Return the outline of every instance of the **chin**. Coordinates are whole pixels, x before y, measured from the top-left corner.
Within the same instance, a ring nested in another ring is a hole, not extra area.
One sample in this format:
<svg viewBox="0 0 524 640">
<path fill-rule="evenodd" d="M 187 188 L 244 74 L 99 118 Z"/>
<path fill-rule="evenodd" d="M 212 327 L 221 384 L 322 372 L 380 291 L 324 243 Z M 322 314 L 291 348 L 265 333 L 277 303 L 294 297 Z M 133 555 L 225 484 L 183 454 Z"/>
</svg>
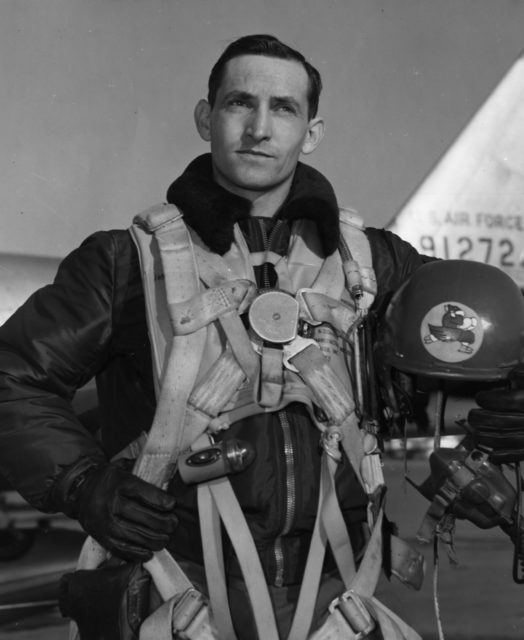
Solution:
<svg viewBox="0 0 524 640">
<path fill-rule="evenodd" d="M 281 184 L 282 180 L 273 175 L 268 175 L 267 173 L 257 172 L 241 172 L 236 177 L 236 184 L 240 187 L 246 189 L 261 190 L 263 191 L 272 189 Z"/>
</svg>

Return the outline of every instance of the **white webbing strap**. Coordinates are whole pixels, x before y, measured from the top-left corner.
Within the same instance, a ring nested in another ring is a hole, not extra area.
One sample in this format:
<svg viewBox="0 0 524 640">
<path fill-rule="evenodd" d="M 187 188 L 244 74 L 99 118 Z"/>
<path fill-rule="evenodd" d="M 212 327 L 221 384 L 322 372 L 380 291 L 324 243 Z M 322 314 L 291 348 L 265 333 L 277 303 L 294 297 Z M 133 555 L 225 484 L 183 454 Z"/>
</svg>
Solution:
<svg viewBox="0 0 524 640">
<path fill-rule="evenodd" d="M 187 428 L 194 432 L 203 432 L 218 415 L 236 393 L 245 378 L 244 372 L 230 349 L 226 349 L 210 368 L 204 378 L 198 382 L 189 397 L 187 415 Z"/>
<path fill-rule="evenodd" d="M 311 318 L 314 324 L 323 323 L 327 323 L 333 327 L 342 335 L 347 336 L 352 328 L 362 319 L 362 314 L 357 312 L 350 306 L 340 301 L 322 293 L 305 289 L 298 292 L 297 298 L 299 302 L 301 311 L 305 319 Z"/>
<path fill-rule="evenodd" d="M 220 286 L 210 288 L 198 293 L 191 298 L 171 305 L 170 313 L 175 335 L 181 335 L 188 334 L 206 326 L 217 319 L 223 314 L 231 311 L 235 311 L 248 300 L 252 300 L 256 293 L 256 288 L 250 280 L 232 280 Z"/>
<path fill-rule="evenodd" d="M 357 477 L 363 487 L 364 485 L 360 468 L 362 460 L 365 454 L 355 411 L 355 405 L 348 391 L 336 374 L 326 358 L 318 346 L 310 345 L 289 359 L 290 363 L 298 370 L 300 376 L 311 390 L 319 407 L 323 410 L 327 417 L 328 424 L 343 426 L 344 430 L 344 448 Z"/>
<path fill-rule="evenodd" d="M 344 286 L 344 281 L 341 275 L 341 260 L 338 253 L 334 252 L 323 260 L 321 267 L 312 285 L 311 289 L 316 292 L 319 292 L 329 297 L 334 299 L 338 302 L 341 298 Z"/>
<path fill-rule="evenodd" d="M 384 510 L 382 503 L 369 541 L 357 572 L 349 585 L 347 594 L 361 602 L 372 618 L 378 625 L 384 638 L 388 640 L 421 640 L 419 635 L 393 612 L 373 596 L 380 574 L 382 566 L 382 538 Z M 330 614 L 322 627 L 311 636 L 310 640 L 332 640 L 344 638 L 357 638 L 362 637 L 352 630 L 350 623 L 343 613 L 345 607 L 331 604 Z M 345 593 L 338 600 L 344 601 Z"/>
<path fill-rule="evenodd" d="M 360 601 L 381 631 L 381 637 L 387 640 L 422 640 L 420 635 L 393 612 L 374 597 L 360 596 L 351 590 L 348 595 L 352 595 Z M 323 625 L 309 637 L 309 640 L 362 640 L 368 636 L 359 632 L 355 632 L 351 627 L 341 608 L 335 606 Z"/>
<path fill-rule="evenodd" d="M 221 539 L 218 522 L 219 515 L 229 536 L 239 562 L 252 606 L 254 619 L 261 638 L 265 640 L 278 640 L 279 636 L 272 605 L 258 553 L 248 526 L 227 476 L 209 481 L 198 485 L 199 512 L 201 520 L 202 541 L 206 573 L 213 612 L 228 605 Z M 229 614 L 220 613 L 216 621 L 221 638 L 235 639 Z M 213 576 L 213 585 L 209 578 Z M 219 624 L 224 626 L 221 630 Z"/>
<path fill-rule="evenodd" d="M 191 589 L 184 593 L 180 599 L 174 598 L 169 599 L 143 622 L 139 631 L 139 640 L 173 640 L 173 638 L 184 638 L 184 640 L 221 640 L 209 621 L 207 607 L 203 607 L 200 594 Z"/>
<path fill-rule="evenodd" d="M 261 349 L 261 367 L 257 401 L 260 406 L 267 410 L 275 410 L 279 405 L 282 398 L 284 381 L 283 360 L 283 354 L 282 349 L 275 348 L 263 345 Z"/>
<path fill-rule="evenodd" d="M 340 575 L 347 589 L 363 600 L 371 600 L 379 578 L 382 566 L 382 532 L 383 510 L 381 509 L 371 536 L 357 571 L 351 544 L 336 495 L 335 482 L 336 461 L 324 452 L 321 473 L 321 487 L 317 517 L 297 607 L 288 640 L 301 640 L 305 638 L 311 623 L 326 547 L 328 540 L 334 556 Z M 354 637 L 350 627 L 341 614 L 334 609 L 326 624 L 330 634 L 325 638 L 339 638 Z M 384 629 L 392 628 L 390 622 L 387 618 L 382 625 Z M 384 617 L 382 610 L 374 619 Z"/>
<path fill-rule="evenodd" d="M 371 600 L 382 568 L 382 532 L 383 510 L 382 506 L 374 523 L 373 531 L 359 568 L 356 573 L 351 546 L 341 514 L 339 523 L 334 516 L 340 513 L 334 485 L 334 461 L 328 458 L 328 464 L 323 465 L 321 498 L 320 520 L 315 527 L 310 553 L 314 554 L 313 559 L 309 556 L 297 610 L 299 614 L 294 619 L 290 640 L 303 638 L 312 620 L 308 615 L 314 603 L 311 592 L 316 595 L 321 567 L 320 557 L 324 556 L 326 540 L 330 542 L 341 575 L 347 588 L 363 601 Z M 325 411 L 329 423 L 339 426 L 345 451 L 364 488 L 367 484 L 361 475 L 362 461 L 366 456 L 353 403 L 347 390 L 342 386 L 324 357 L 314 345 L 310 345 L 289 360 L 297 369 L 299 374 L 314 393 L 318 405 Z M 402 621 L 392 620 L 383 606 L 377 606 L 374 617 L 390 635 L 385 635 L 387 639 L 404 638 L 396 632 L 403 626 L 409 629 Z M 327 622 L 328 629 L 333 626 L 326 637 L 351 637 L 351 629 L 338 609 L 334 609 Z M 324 517 L 331 500 L 334 500 L 328 519 Z M 367 610 L 375 612 L 375 607 L 369 606 Z M 344 633 L 340 630 L 345 627 Z"/>
<path fill-rule="evenodd" d="M 152 427 L 145 445 L 135 465 L 134 473 L 148 482 L 162 487 L 172 474 L 180 451 L 184 449 L 183 424 L 188 400 L 198 373 L 206 335 L 200 335 L 200 331 L 188 336 L 174 337 Z M 192 442 L 195 437 L 189 437 Z"/>
<path fill-rule="evenodd" d="M 161 487 L 170 476 L 182 447 L 184 434 L 183 429 L 188 399 L 196 381 L 206 341 L 206 328 L 201 328 L 188 335 L 173 336 L 165 369 L 154 419 L 144 447 L 136 462 L 134 471 L 139 477 Z M 153 212 L 150 211 L 148 215 L 139 219 L 154 234 L 160 253 L 166 285 L 167 303 L 170 310 L 198 294 L 200 289 L 198 271 L 190 237 L 180 214 L 174 217 L 172 211 Z M 171 282 L 176 282 L 176 286 L 170 286 Z M 190 441 L 195 439 L 191 434 Z"/>
<path fill-rule="evenodd" d="M 206 329 L 201 329 L 187 336 L 174 336 L 170 348 L 154 419 L 145 444 L 134 466 L 133 474 L 161 488 L 169 477 L 181 447 L 183 439 L 182 427 L 188 398 L 196 380 L 205 343 Z M 181 286 L 166 288 L 168 306 L 193 296 L 199 289 L 198 274 L 189 236 L 178 212 L 174 207 L 154 207 L 135 218 L 134 222 L 155 235 L 160 251 L 166 282 L 176 278 L 181 280 Z M 190 581 L 169 553 L 164 550 L 157 553 L 143 566 L 149 571 L 160 594 L 166 599 L 184 592 L 191 586 Z M 78 568 L 96 568 L 106 555 L 105 551 L 94 539 L 88 537 L 79 556 Z M 208 607 L 203 607 L 201 614 L 207 626 L 209 616 Z M 76 625 L 71 624 L 70 638 L 77 638 Z M 145 296 L 149 295 L 145 286 Z"/>
<path fill-rule="evenodd" d="M 207 250 L 199 244 L 194 243 L 193 247 L 194 255 L 199 267 L 199 275 L 202 281 L 209 287 L 221 292 L 224 297 L 230 302 L 229 307 L 222 313 L 218 315 L 218 319 L 234 354 L 248 379 L 252 380 L 256 376 L 259 366 L 258 357 L 253 348 L 247 332 L 240 317 L 241 313 L 247 309 L 256 295 L 256 287 L 254 283 L 247 280 L 242 280 L 231 283 L 230 270 L 222 257 Z M 228 289 L 233 285 L 231 294 L 228 294 Z"/>
<path fill-rule="evenodd" d="M 202 328 L 188 335 L 173 336 L 159 396 L 154 419 L 145 444 L 134 466 L 134 473 L 146 481 L 161 487 L 169 480 L 180 451 L 185 447 L 184 436 L 190 440 L 195 438 L 195 434 L 184 434 L 185 416 L 189 397 L 196 381 L 206 340 L 206 328 Z M 173 309 L 180 303 L 194 296 L 199 290 L 199 278 L 189 235 L 180 216 L 173 216 L 173 212 L 165 211 L 163 215 L 145 217 L 148 231 L 154 233 L 160 253 L 166 284 L 168 308 Z M 167 551 L 162 550 L 143 566 L 151 575 L 159 593 L 168 602 L 186 591 L 192 585 L 187 577 Z M 198 628 L 211 629 L 208 609 L 205 604 L 199 614 Z M 167 603 L 165 608 L 153 619 L 158 622 L 162 613 L 172 611 Z M 163 620 L 171 631 L 172 620 Z M 178 286 L 168 286 L 176 278 Z M 155 622 L 155 635 L 159 631 Z M 143 630 L 146 634 L 149 622 Z"/>
<path fill-rule="evenodd" d="M 235 636 L 228 598 L 222 541 L 222 534 L 219 514 L 210 491 L 207 487 L 202 489 L 198 488 L 198 505 L 206 579 L 209 594 L 212 608 L 214 621 L 220 638 L 227 638 L 234 640 Z"/>
<path fill-rule="evenodd" d="M 407 625 L 394 613 L 374 598 L 356 596 L 372 617 L 378 624 L 383 638 L 387 640 L 423 640 L 413 629 Z M 319 629 L 309 636 L 309 640 L 364 640 L 368 636 L 352 629 L 339 607 L 333 609 L 326 621 Z"/>
<path fill-rule="evenodd" d="M 307 633 L 310 628 L 319 587 L 327 542 L 329 542 L 341 576 L 347 588 L 351 582 L 356 571 L 353 552 L 346 526 L 341 513 L 336 494 L 334 479 L 337 463 L 325 452 L 322 456 L 319 500 L 316 519 L 296 610 L 287 640 L 302 640 L 307 637 Z"/>
</svg>

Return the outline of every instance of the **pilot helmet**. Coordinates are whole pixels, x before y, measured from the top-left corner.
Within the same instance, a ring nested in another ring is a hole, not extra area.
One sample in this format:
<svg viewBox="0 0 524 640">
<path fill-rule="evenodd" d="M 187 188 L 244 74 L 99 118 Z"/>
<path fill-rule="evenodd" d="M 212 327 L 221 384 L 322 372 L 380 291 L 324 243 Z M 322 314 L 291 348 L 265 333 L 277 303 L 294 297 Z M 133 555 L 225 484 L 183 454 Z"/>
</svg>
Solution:
<svg viewBox="0 0 524 640">
<path fill-rule="evenodd" d="M 394 295 L 387 309 L 377 347 L 377 356 L 383 364 L 406 373 L 455 380 L 476 380 L 491 381 L 505 379 L 513 368 L 524 359 L 524 299 L 518 286 L 510 277 L 498 268 L 480 262 L 461 260 L 430 261 L 416 270 Z"/>
</svg>

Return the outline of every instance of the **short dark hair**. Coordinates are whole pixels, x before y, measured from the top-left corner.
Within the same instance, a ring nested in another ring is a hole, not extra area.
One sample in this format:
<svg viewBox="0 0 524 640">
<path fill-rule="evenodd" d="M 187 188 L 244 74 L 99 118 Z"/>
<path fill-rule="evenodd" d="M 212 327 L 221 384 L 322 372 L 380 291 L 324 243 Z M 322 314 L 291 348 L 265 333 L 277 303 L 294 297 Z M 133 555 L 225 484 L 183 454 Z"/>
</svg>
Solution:
<svg viewBox="0 0 524 640">
<path fill-rule="evenodd" d="M 317 69 L 310 64 L 301 53 L 288 46 L 272 35 L 260 34 L 242 36 L 228 45 L 213 67 L 209 77 L 208 86 L 208 101 L 212 108 L 215 102 L 217 93 L 222 82 L 227 62 L 234 58 L 245 55 L 258 55 L 296 61 L 302 64 L 307 74 L 309 82 L 308 91 L 308 118 L 314 118 L 317 113 L 322 84 L 320 74 Z"/>
</svg>

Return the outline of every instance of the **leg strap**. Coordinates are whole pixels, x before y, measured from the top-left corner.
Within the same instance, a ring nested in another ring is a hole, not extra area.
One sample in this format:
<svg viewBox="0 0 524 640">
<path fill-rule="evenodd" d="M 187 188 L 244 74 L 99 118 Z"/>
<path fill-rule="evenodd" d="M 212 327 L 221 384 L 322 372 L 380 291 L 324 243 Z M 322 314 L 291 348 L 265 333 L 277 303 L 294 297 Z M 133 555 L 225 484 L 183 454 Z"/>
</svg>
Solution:
<svg viewBox="0 0 524 640">
<path fill-rule="evenodd" d="M 217 514 L 209 515 L 212 510 L 218 512 L 228 534 L 239 561 L 249 595 L 257 628 L 265 640 L 278 640 L 279 636 L 270 597 L 256 547 L 241 509 L 227 477 L 223 477 L 198 485 L 199 511 L 201 519 L 202 540 L 208 585 L 210 591 L 212 611 L 216 611 L 227 603 L 227 596 L 222 553 Z M 218 630 L 220 638 L 233 638 L 229 615 L 217 617 L 217 623 L 224 624 L 226 628 Z M 213 585 L 208 576 L 217 580 Z M 210 538 L 214 538 L 219 542 L 214 542 Z"/>
<path fill-rule="evenodd" d="M 288 640 L 302 640 L 306 637 L 311 625 L 327 544 L 328 540 L 336 560 L 339 571 L 346 587 L 350 584 L 356 572 L 352 547 L 340 509 L 335 490 L 334 477 L 337 463 L 328 455 L 324 453 L 321 466 L 320 493 L 316 520 L 298 602 Z"/>
<path fill-rule="evenodd" d="M 372 633 L 375 626 L 379 627 L 383 637 L 389 640 L 422 640 L 419 635 L 393 612 L 372 596 L 379 578 L 382 565 L 382 539 L 383 505 L 381 506 L 375 525 L 364 555 L 355 577 L 352 581 L 349 590 L 333 601 L 329 608 L 330 614 L 324 624 L 311 636 L 309 640 L 323 640 L 348 639 L 358 640 L 368 637 L 374 637 Z"/>
</svg>

